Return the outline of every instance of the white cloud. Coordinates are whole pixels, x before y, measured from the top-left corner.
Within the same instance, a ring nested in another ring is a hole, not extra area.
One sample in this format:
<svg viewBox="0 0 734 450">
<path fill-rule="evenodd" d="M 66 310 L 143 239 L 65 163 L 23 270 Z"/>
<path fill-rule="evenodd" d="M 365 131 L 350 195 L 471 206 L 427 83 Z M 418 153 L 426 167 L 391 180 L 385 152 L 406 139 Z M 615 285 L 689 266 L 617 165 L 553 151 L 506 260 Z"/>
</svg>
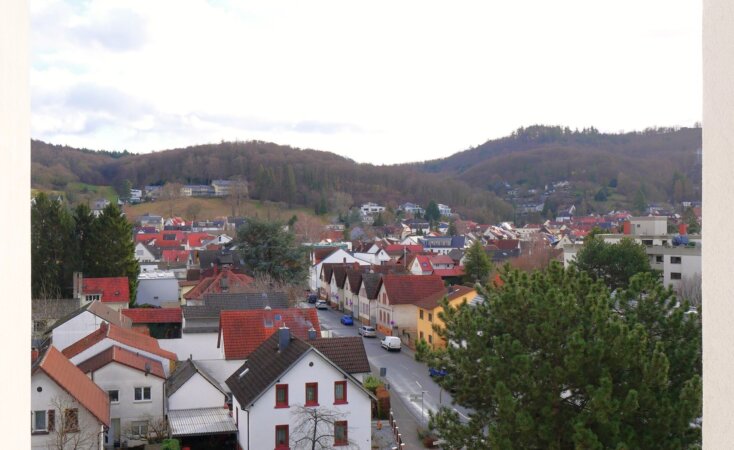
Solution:
<svg viewBox="0 0 734 450">
<path fill-rule="evenodd" d="M 151 2 L 112 1 L 81 3 L 48 0 L 32 2 L 33 64 L 33 137 L 93 148 L 124 148 L 141 152 L 226 139 L 256 139 L 333 151 L 360 161 L 388 163 L 442 157 L 534 123 L 561 124 L 576 127 L 594 126 L 605 131 L 640 129 L 653 125 L 690 125 L 701 119 L 701 3 L 682 1 L 617 2 L 605 4 L 583 1 L 562 2 L 527 1 L 498 5 L 493 3 L 379 2 L 357 5 L 340 2 L 268 2 L 258 6 L 250 3 L 158 0 Z"/>
</svg>

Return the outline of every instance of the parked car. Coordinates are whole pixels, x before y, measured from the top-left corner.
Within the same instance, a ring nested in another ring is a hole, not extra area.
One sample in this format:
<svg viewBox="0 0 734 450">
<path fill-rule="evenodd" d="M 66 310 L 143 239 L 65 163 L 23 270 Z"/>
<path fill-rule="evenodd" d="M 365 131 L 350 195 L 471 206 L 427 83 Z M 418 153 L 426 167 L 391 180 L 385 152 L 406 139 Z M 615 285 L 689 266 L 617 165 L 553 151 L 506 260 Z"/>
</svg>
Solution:
<svg viewBox="0 0 734 450">
<path fill-rule="evenodd" d="M 317 303 L 318 299 L 318 296 L 314 293 L 312 293 L 307 296 L 307 302 L 313 304 Z"/>
<path fill-rule="evenodd" d="M 376 337 L 376 331 L 374 327 L 368 326 L 360 326 L 358 329 L 358 333 L 364 337 Z"/>
<path fill-rule="evenodd" d="M 319 309 L 326 310 L 328 309 L 328 305 L 326 301 L 321 300 L 316 303 L 316 308 Z"/>
<path fill-rule="evenodd" d="M 350 326 L 354 324 L 353 319 L 351 316 L 347 315 L 343 315 L 341 318 L 341 323 L 344 325 L 348 325 Z"/>
<path fill-rule="evenodd" d="M 444 368 L 439 369 L 430 367 L 432 368 L 429 368 L 429 375 L 432 377 L 443 377 L 447 375 L 448 373 L 446 369 Z"/>
<path fill-rule="evenodd" d="M 389 351 L 394 350 L 401 351 L 401 342 L 399 337 L 395 336 L 387 336 L 382 339 L 381 344 L 382 347 Z"/>
</svg>

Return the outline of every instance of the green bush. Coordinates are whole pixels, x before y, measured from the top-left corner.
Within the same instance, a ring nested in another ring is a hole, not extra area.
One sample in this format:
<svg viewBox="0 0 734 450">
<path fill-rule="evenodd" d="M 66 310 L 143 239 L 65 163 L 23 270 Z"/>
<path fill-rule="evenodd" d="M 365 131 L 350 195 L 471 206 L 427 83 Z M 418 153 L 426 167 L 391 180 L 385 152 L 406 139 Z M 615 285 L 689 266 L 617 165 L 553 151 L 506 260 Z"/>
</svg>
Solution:
<svg viewBox="0 0 734 450">
<path fill-rule="evenodd" d="M 180 450 L 180 443 L 178 439 L 164 439 L 162 443 L 162 445 L 161 449 L 164 450 Z"/>
<path fill-rule="evenodd" d="M 423 338 L 416 342 L 415 360 L 420 362 L 424 362 L 430 351 L 430 349 L 427 343 Z"/>
<path fill-rule="evenodd" d="M 382 385 L 382 383 L 379 378 L 374 376 L 375 375 L 369 375 L 364 379 L 363 384 L 363 386 L 368 390 L 374 394 L 375 393 L 377 388 Z"/>
</svg>

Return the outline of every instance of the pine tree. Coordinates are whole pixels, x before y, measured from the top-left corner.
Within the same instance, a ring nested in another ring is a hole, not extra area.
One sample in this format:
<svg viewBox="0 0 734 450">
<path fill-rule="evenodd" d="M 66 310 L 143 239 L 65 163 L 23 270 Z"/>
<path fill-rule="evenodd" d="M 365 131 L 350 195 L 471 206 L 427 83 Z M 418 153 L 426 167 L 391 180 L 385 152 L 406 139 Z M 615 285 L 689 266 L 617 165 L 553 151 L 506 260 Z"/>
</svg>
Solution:
<svg viewBox="0 0 734 450">
<path fill-rule="evenodd" d="M 583 247 L 579 251 L 573 264 L 577 269 L 588 273 L 592 278 L 603 281 L 612 291 L 618 288 L 625 288 L 634 274 L 645 272 L 652 272 L 647 254 L 644 245 L 636 243 L 629 238 L 623 238 L 617 243 L 607 243 L 595 232 L 586 237 Z"/>
<path fill-rule="evenodd" d="M 437 205 L 435 201 L 431 200 L 425 210 L 424 219 L 429 221 L 432 227 L 434 223 L 440 221 L 441 215 Z"/>
<path fill-rule="evenodd" d="M 93 247 L 93 238 L 95 218 L 87 204 L 81 202 L 74 210 L 73 218 L 74 222 L 73 254 L 74 258 L 74 270 L 85 274 L 87 266 L 93 260 L 98 249 Z"/>
<path fill-rule="evenodd" d="M 135 302 L 138 275 L 140 270 L 139 263 L 135 258 L 135 245 L 132 238 L 132 226 L 126 219 L 119 208 L 113 204 L 109 204 L 93 223 L 90 244 L 92 249 L 90 261 L 85 263 L 86 276 L 99 277 L 128 277 L 131 304 Z"/>
<path fill-rule="evenodd" d="M 663 288 L 657 278 L 650 274 L 637 274 L 627 288 L 613 295 L 601 282 L 595 282 L 585 273 L 553 263 L 546 271 L 528 273 L 505 268 L 502 273 L 503 287 L 478 289 L 484 301 L 475 306 L 465 305 L 454 308 L 444 301 L 444 312 L 439 315 L 445 322 L 445 329 L 436 330 L 445 339 L 456 344 L 428 355 L 429 366 L 447 368 L 449 374 L 440 381 L 443 387 L 454 391 L 454 401 L 474 411 L 467 423 L 463 423 L 455 412 L 445 406 L 431 418 L 430 424 L 448 448 L 495 449 L 530 448 L 557 449 L 647 448 L 666 449 L 696 448 L 701 442 L 700 428 L 690 425 L 702 415 L 701 348 L 701 324 L 698 315 L 688 313 L 688 305 L 677 301 L 671 290 Z"/>
<path fill-rule="evenodd" d="M 267 275 L 279 282 L 289 284 L 298 284 L 304 281 L 307 274 L 305 247 L 299 246 L 296 242 L 293 234 L 284 230 L 283 224 L 276 222 L 269 222 L 251 218 L 245 224 L 238 229 L 238 242 L 241 247 L 241 254 L 246 265 L 255 275 Z"/>
<path fill-rule="evenodd" d="M 31 234 L 32 292 L 33 298 L 63 298 L 71 295 L 72 287 L 73 260 L 71 247 L 72 243 L 72 220 L 65 208 L 59 201 L 50 199 L 45 193 L 39 193 L 35 198 L 31 210 Z"/>
<path fill-rule="evenodd" d="M 464 268 L 465 276 L 469 282 L 484 284 L 487 280 L 492 269 L 492 263 L 484 248 L 479 240 L 477 239 L 467 251 Z"/>
</svg>

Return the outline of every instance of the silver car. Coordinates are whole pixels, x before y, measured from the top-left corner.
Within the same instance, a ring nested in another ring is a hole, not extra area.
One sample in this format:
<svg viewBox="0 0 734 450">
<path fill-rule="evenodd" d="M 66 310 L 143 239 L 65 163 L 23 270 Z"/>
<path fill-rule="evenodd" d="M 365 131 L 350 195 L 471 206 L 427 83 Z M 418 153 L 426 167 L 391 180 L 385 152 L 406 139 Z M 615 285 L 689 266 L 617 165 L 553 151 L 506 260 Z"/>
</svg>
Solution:
<svg viewBox="0 0 734 450">
<path fill-rule="evenodd" d="M 376 331 L 374 327 L 368 326 L 360 326 L 358 329 L 358 333 L 364 337 L 376 337 Z"/>
</svg>

